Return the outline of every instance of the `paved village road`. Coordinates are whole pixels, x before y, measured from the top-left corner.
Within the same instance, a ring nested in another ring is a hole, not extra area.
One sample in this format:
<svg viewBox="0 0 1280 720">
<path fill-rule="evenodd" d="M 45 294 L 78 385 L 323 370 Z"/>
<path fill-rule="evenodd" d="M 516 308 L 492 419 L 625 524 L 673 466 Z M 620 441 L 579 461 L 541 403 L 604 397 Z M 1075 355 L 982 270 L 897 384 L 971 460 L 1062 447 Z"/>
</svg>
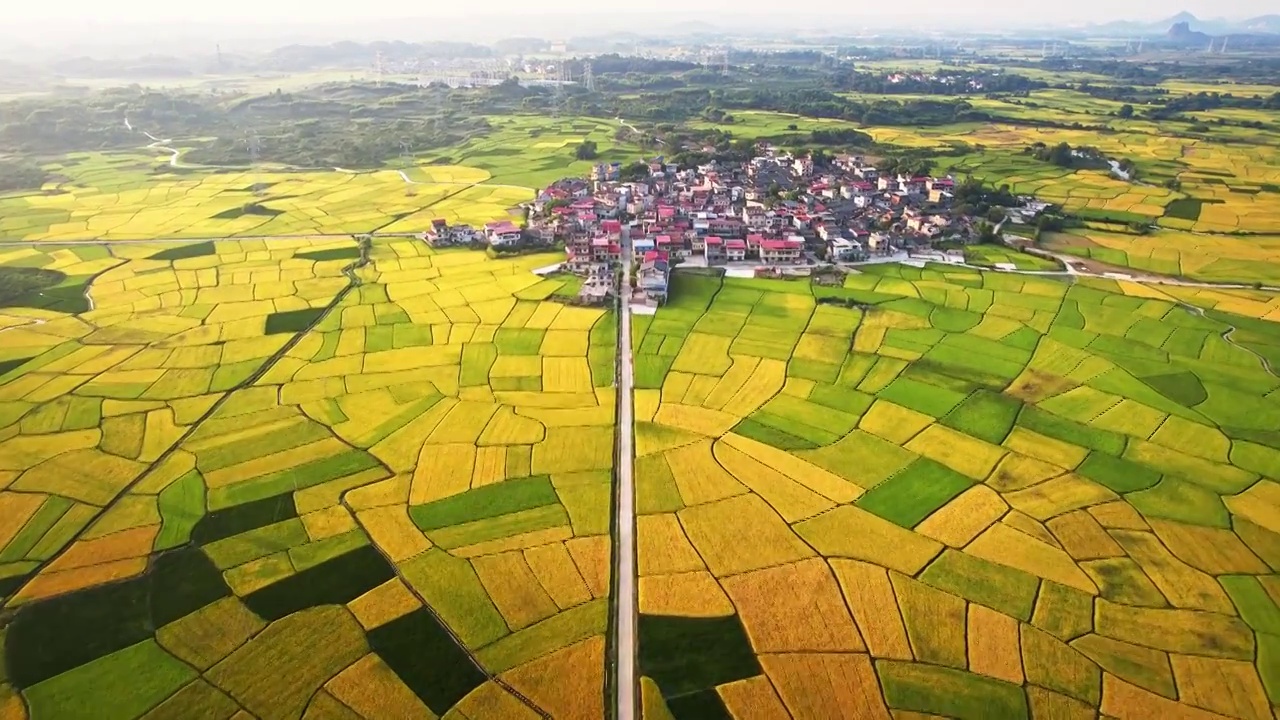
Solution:
<svg viewBox="0 0 1280 720">
<path fill-rule="evenodd" d="M 619 335 L 616 390 L 618 394 L 617 475 L 619 485 L 616 504 L 617 556 L 614 565 L 616 588 L 614 628 L 616 659 L 614 686 L 616 690 L 615 720 L 634 720 L 637 716 L 637 679 L 635 669 L 637 654 L 637 617 L 635 509 L 635 494 L 633 472 L 633 448 L 634 426 L 633 397 L 634 368 L 632 359 L 630 295 L 632 264 L 632 250 L 629 236 L 624 232 L 619 310 Z"/>
</svg>

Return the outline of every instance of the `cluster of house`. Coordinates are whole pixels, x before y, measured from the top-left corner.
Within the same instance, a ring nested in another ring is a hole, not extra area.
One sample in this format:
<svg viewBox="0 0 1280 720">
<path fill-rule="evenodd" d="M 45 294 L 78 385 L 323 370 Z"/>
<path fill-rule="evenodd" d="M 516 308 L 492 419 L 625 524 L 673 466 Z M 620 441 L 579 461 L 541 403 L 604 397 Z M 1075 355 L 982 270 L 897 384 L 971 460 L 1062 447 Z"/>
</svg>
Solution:
<svg viewBox="0 0 1280 720">
<path fill-rule="evenodd" d="M 525 240 L 525 230 L 510 220 L 488 223 L 481 229 L 477 230 L 468 225 L 449 225 L 446 219 L 436 219 L 432 221 L 431 229 L 422 234 L 422 239 L 434 246 L 470 245 L 476 243 L 483 243 L 493 247 L 505 247 L 518 245 Z"/>
<path fill-rule="evenodd" d="M 741 263 L 772 267 L 829 262 L 858 262 L 873 256 L 926 248 L 939 241 L 965 242 L 975 233 L 970 219 L 952 212 L 955 182 L 952 178 L 881 173 L 862 156 L 840 155 L 818 167 L 810 156 L 795 155 L 762 145 L 754 158 L 744 163 L 711 162 L 695 167 L 679 167 L 660 158 L 650 163 L 648 177 L 628 182 L 619 181 L 617 165 L 598 165 L 590 177 L 562 179 L 541 190 L 532 204 L 525 229 L 504 221 L 470 233 L 468 242 L 482 240 L 495 247 L 515 243 L 564 244 L 567 270 L 584 273 L 620 262 L 625 241 L 631 243 L 637 265 L 637 287 L 657 301 L 665 300 L 671 267 L 679 263 L 710 266 Z M 467 234 L 442 225 L 427 236 L 445 242 Z"/>
</svg>

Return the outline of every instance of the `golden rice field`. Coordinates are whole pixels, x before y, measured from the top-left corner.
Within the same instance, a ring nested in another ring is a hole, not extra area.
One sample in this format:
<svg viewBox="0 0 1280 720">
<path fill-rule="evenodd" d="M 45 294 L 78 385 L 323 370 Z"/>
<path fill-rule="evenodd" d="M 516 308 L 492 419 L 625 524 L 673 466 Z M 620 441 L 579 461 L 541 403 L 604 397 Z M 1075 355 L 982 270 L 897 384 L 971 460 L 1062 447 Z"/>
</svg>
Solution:
<svg viewBox="0 0 1280 720">
<path fill-rule="evenodd" d="M 1086 130 L 1028 127 L 992 123 L 941 128 L 868 128 L 877 141 L 912 148 L 943 148 L 961 142 L 983 146 L 983 151 L 972 155 L 938 158 L 941 165 L 955 173 L 970 174 L 991 184 L 1008 184 L 1014 192 L 1034 195 L 1072 211 L 1129 219 L 1147 219 L 1173 229 L 1218 233 L 1265 233 L 1274 231 L 1280 221 L 1280 161 L 1276 134 L 1259 131 L 1217 130 L 1231 142 L 1191 139 L 1161 132 L 1158 127 L 1103 133 Z M 1073 171 L 1034 160 L 1020 151 L 1035 142 L 1096 147 L 1110 157 L 1132 159 L 1140 166 L 1145 182 L 1131 183 L 1097 170 Z M 1187 198 L 1203 201 L 1183 210 L 1174 210 L 1169 203 Z M 1160 185 L 1167 177 L 1180 180 L 1181 190 L 1170 190 Z"/>
<path fill-rule="evenodd" d="M 1250 284 L 1256 282 L 1272 285 L 1280 282 L 1280 235 L 1239 236 L 1198 234 L 1183 231 L 1161 230 L 1145 235 L 1131 235 L 1094 230 L 1078 230 L 1070 233 L 1057 233 L 1046 236 L 1047 247 L 1124 268 L 1209 282 Z"/>
<path fill-rule="evenodd" d="M 1063 280 L 941 267 L 875 266 L 847 277 L 843 289 L 805 283 L 677 274 L 671 303 L 635 324 L 640 659 L 646 718 L 823 718 L 1270 718 L 1280 699 L 1280 419 L 1280 325 L 1262 320 L 1276 308 L 1274 294 L 1141 285 L 1111 280 Z"/>
<path fill-rule="evenodd" d="M 491 174 L 478 168 L 453 166 L 424 166 L 413 168 L 409 183 L 395 170 L 365 172 L 276 170 L 230 171 L 176 169 L 137 155 L 83 154 L 72 155 L 51 169 L 67 179 L 49 184 L 42 191 L 0 197 L 0 238 L 32 240 L 211 238 L 246 236 L 291 236 L 366 233 L 378 230 L 407 233 L 428 230 L 434 217 L 454 223 L 479 224 L 507 217 L 512 208 L 533 198 L 531 188 L 486 183 Z"/>
<path fill-rule="evenodd" d="M 603 717 L 613 425 L 614 317 L 606 312 L 547 301 L 563 281 L 542 280 L 529 270 L 555 260 L 546 255 L 495 261 L 473 251 L 434 252 L 418 241 L 378 242 L 363 267 L 355 241 L 301 239 L 10 251 L 0 256 L 0 271 L 59 272 L 65 281 L 5 302 L 0 319 L 0 591 L 6 606 L 0 704 L 6 718 L 136 717 L 592 718 Z"/>
</svg>

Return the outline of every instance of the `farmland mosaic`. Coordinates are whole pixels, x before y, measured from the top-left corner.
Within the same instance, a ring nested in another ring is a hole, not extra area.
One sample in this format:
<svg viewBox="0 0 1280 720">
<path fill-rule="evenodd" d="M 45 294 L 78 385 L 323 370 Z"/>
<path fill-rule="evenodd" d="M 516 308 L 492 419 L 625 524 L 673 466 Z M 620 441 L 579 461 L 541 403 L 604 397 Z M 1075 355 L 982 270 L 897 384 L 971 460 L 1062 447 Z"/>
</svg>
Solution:
<svg viewBox="0 0 1280 720">
<path fill-rule="evenodd" d="M 603 713 L 604 652 L 609 590 L 609 504 L 613 446 L 614 315 L 546 300 L 561 283 L 530 272 L 554 259 L 546 254 L 495 261 L 476 251 L 434 252 L 419 241 L 378 242 L 364 252 L 354 240 L 302 240 L 265 243 L 251 241 L 7 251 L 0 259 L 50 282 L 0 308 L 0 515 L 0 581 L 11 615 L 4 629 L 3 717 L 369 717 L 600 717 Z"/>
<path fill-rule="evenodd" d="M 1272 311 L 1268 299 L 1093 279 L 1074 282 L 936 266 L 881 265 L 847 277 L 842 288 L 787 281 L 678 275 L 672 303 L 636 324 L 640 657 L 646 717 L 1073 718 L 1269 717 L 1280 696 L 1277 566 L 1280 562 L 1280 421 L 1273 393 L 1279 386 L 1280 333 L 1257 318 Z"/>
</svg>

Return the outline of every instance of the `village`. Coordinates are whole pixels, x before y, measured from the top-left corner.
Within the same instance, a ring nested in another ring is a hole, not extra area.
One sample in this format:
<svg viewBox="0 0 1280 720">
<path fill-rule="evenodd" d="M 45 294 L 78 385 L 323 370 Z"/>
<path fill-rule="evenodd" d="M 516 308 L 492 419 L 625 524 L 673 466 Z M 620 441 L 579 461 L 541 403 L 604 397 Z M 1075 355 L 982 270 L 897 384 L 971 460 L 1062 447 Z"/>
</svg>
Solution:
<svg viewBox="0 0 1280 720">
<path fill-rule="evenodd" d="M 955 177 L 882 173 L 862 155 L 836 155 L 819 166 L 812 156 L 792 154 L 761 144 L 758 155 L 745 163 L 710 162 L 686 169 L 658 158 L 648 164 L 648 177 L 622 182 L 620 164 L 596 165 L 590 177 L 561 179 L 542 190 L 526 208 L 523 225 L 508 219 L 477 229 L 438 222 L 423 238 L 434 245 L 485 244 L 495 253 L 563 245 L 566 255 L 562 269 L 587 278 L 583 293 L 603 301 L 609 285 L 603 281 L 622 260 L 624 243 L 632 243 L 636 299 L 654 308 L 666 301 L 673 267 L 723 267 L 726 273 L 742 276 L 809 274 L 814 268 L 900 260 L 923 255 L 944 261 L 961 262 L 964 254 L 955 248 L 978 241 L 984 222 L 957 210 Z M 1025 198 L 1019 207 L 1002 209 L 1007 222 L 1026 226 L 1049 206 Z"/>
</svg>

